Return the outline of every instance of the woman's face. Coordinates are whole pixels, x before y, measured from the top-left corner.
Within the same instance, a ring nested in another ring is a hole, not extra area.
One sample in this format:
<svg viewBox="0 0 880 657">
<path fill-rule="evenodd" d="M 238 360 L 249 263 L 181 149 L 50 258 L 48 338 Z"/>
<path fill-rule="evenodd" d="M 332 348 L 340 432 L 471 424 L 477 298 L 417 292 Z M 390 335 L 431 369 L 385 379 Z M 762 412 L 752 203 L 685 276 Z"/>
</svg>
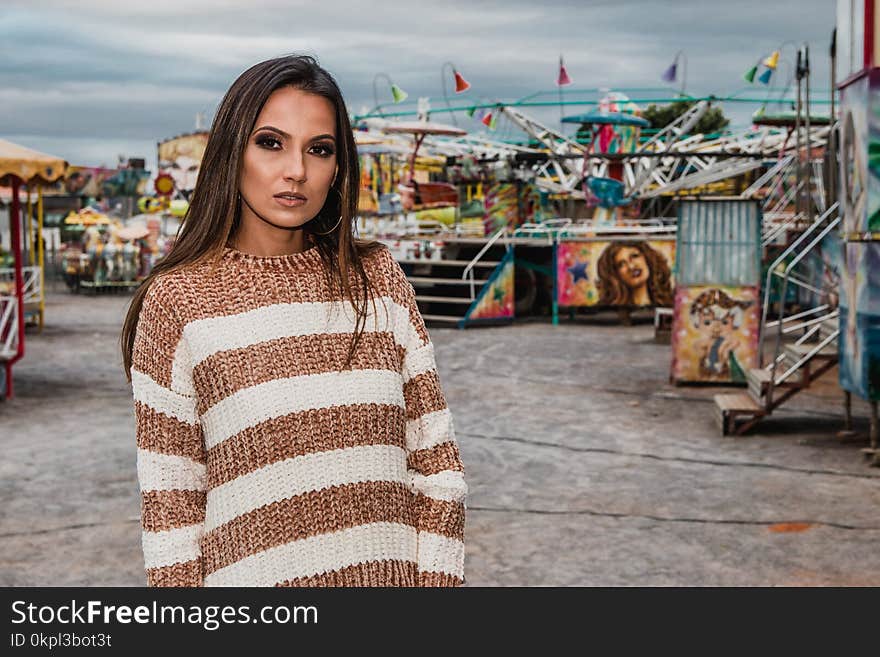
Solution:
<svg viewBox="0 0 880 657">
<path fill-rule="evenodd" d="M 704 309 L 700 315 L 701 330 L 714 338 L 730 336 L 735 331 L 734 318 L 732 314 L 726 313 L 720 318 L 710 309 Z"/>
<path fill-rule="evenodd" d="M 650 274 L 645 257 L 638 248 L 624 246 L 619 249 L 615 255 L 614 260 L 614 265 L 617 272 L 622 281 L 630 288 L 637 288 L 646 284 Z"/>
<path fill-rule="evenodd" d="M 287 229 L 301 226 L 316 216 L 323 206 L 336 172 L 337 137 L 334 105 L 327 99 L 289 86 L 272 92 L 259 115 L 245 149 L 239 188 L 243 198 L 242 209 L 242 222 L 263 221 L 277 227 Z"/>
</svg>

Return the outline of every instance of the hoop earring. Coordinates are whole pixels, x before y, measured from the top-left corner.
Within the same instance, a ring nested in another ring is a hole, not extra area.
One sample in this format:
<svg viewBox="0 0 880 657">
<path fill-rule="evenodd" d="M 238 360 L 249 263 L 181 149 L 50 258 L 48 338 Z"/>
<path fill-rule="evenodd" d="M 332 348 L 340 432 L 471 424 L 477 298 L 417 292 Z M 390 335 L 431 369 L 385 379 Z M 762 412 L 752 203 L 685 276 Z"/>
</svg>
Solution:
<svg viewBox="0 0 880 657">
<path fill-rule="evenodd" d="M 328 235 L 334 232 L 338 227 L 341 223 L 342 219 L 342 214 L 341 212 L 339 218 L 334 226 L 329 231 L 323 232 L 315 231 L 311 231 L 315 234 L 320 235 Z M 340 199 L 340 206 L 342 201 L 341 193 L 337 190 L 334 187 L 329 188 L 333 191 L 336 191 Z"/>
</svg>

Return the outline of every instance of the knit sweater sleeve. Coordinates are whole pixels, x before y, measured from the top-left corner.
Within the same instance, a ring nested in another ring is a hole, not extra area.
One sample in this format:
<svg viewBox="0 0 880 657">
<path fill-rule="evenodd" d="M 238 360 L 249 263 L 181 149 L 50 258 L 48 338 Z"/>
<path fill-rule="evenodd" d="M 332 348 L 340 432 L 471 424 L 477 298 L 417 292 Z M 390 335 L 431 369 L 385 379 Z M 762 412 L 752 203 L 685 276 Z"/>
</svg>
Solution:
<svg viewBox="0 0 880 657">
<path fill-rule="evenodd" d="M 137 468 L 141 499 L 142 546 L 148 586 L 203 586 L 203 572 L 200 542 L 204 532 L 206 493 L 206 455 L 193 384 L 191 363 L 184 339 L 180 305 L 182 297 L 174 282 L 159 277 L 152 282 L 144 298 L 135 335 L 131 373 L 136 425 Z"/>
<path fill-rule="evenodd" d="M 398 308 L 395 331 L 404 346 L 402 370 L 406 411 L 406 428 L 407 462 L 417 517 L 419 586 L 460 586 L 464 581 L 464 537 L 466 485 L 464 469 L 454 431 L 453 421 L 442 390 L 436 367 L 433 346 L 416 303 L 414 290 L 397 262 L 386 252 L 392 287 L 392 296 L 397 300 Z"/>
</svg>

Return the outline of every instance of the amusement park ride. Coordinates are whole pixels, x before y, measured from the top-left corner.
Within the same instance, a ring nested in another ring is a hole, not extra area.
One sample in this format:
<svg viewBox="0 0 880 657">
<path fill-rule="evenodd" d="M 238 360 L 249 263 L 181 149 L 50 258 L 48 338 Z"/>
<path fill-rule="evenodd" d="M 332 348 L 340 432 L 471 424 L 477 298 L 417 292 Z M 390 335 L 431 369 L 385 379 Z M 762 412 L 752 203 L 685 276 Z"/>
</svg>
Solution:
<svg viewBox="0 0 880 657">
<path fill-rule="evenodd" d="M 43 213 L 43 186 L 54 182 L 64 175 L 67 165 L 63 159 L 35 151 L 4 140 L 0 140 L 0 185 L 10 187 L 9 215 L 12 267 L 0 269 L 0 362 L 5 370 L 0 380 L 0 400 L 13 396 L 12 367 L 25 353 L 25 321 L 36 316 L 39 327 L 43 327 L 44 302 L 43 287 L 44 256 L 42 239 Z M 37 225 L 36 240 L 31 239 L 34 216 L 30 193 L 35 187 L 37 191 L 36 221 Z M 22 212 L 20 194 L 23 188 L 27 189 L 26 213 Z M 30 267 L 23 265 L 26 252 Z"/>
<path fill-rule="evenodd" d="M 418 205 L 411 206 L 417 217 L 398 233 L 385 229 L 372 232 L 398 250 L 426 320 L 460 327 L 505 321 L 546 308 L 556 324 L 561 311 L 589 307 L 654 308 L 657 329 L 670 328 L 673 352 L 671 381 L 728 383 L 743 386 L 743 392 L 716 395 L 716 415 L 724 434 L 742 434 L 839 363 L 848 424 L 852 393 L 871 402 L 870 456 L 877 462 L 877 399 L 880 395 L 877 328 L 877 292 L 856 290 L 859 280 L 877 286 L 869 275 L 856 272 L 875 256 L 868 236 L 880 234 L 880 210 L 867 212 L 863 188 L 870 173 L 846 163 L 851 159 L 861 166 L 870 158 L 863 144 L 852 145 L 865 130 L 864 111 L 842 127 L 827 117 L 812 115 L 809 100 L 802 102 L 802 83 L 809 89 L 809 56 L 806 48 L 798 52 L 796 111 L 776 114 L 758 111 L 750 129 L 719 135 L 701 135 L 693 130 L 714 104 L 713 98 L 698 101 L 668 125 L 643 140 L 638 133 L 647 125 L 624 95 L 609 94 L 593 112 L 563 118 L 561 122 L 579 124 L 586 141 L 573 138 L 528 115 L 521 107 L 495 103 L 489 109 L 527 134 L 527 147 L 473 135 L 439 140 L 424 139 L 418 144 L 451 163 L 470 156 L 490 170 L 490 179 L 480 182 L 486 206 L 483 234 L 464 235 L 464 221 L 445 227 L 420 218 Z M 507 196 L 515 210 L 502 223 L 491 221 L 491 195 Z M 843 303 L 848 306 L 849 348 L 861 350 L 857 357 L 844 353 Z M 850 80 L 850 104 L 867 103 L 868 95 Z M 845 182 L 841 198 L 854 195 L 855 200 L 838 203 L 838 168 Z M 550 212 L 524 212 L 526 206 L 545 208 L 548 198 L 555 206 Z M 840 229 L 865 226 L 872 220 L 878 225 L 873 232 Z M 860 212 L 871 220 L 844 219 Z M 841 237 L 847 245 L 840 263 Z M 839 166 L 839 141 L 845 149 Z M 381 134 L 381 121 L 370 127 Z"/>
<path fill-rule="evenodd" d="M 405 270 L 424 318 L 428 323 L 459 327 L 510 322 L 523 315 L 548 313 L 556 325 L 562 316 L 595 309 L 614 309 L 627 324 L 632 310 L 653 312 L 658 339 L 668 335 L 672 347 L 670 380 L 678 385 L 692 382 L 741 385 L 743 392 L 715 395 L 716 415 L 724 435 L 744 433 L 825 372 L 839 365 L 848 421 L 852 393 L 867 399 L 872 409 L 870 456 L 877 462 L 877 402 L 880 398 L 880 250 L 880 196 L 871 117 L 880 82 L 880 53 L 873 53 L 874 0 L 864 1 L 864 16 L 853 16 L 849 2 L 838 12 L 850 26 L 837 35 L 845 53 L 841 111 L 822 118 L 810 112 L 808 49 L 797 50 L 797 103 L 793 112 L 774 114 L 758 110 L 749 129 L 706 135 L 696 128 L 722 99 L 680 97 L 688 108 L 651 134 L 639 108 L 622 93 L 607 92 L 590 112 L 561 117 L 561 123 L 581 126 L 573 137 L 529 115 L 518 103 L 483 103 L 477 118 L 492 129 L 500 118 L 525 135 L 517 144 L 429 120 L 428 106 L 420 101 L 417 121 L 394 121 L 374 112 L 354 120 L 362 174 L 357 234 L 384 241 Z M 161 180 L 181 190 L 195 178 L 208 133 L 196 132 L 160 143 Z M 115 257 L 102 269 L 107 276 L 144 269 L 109 242 L 89 247 Z M 15 298 L 0 309 L 0 347 L 8 342 Z M 778 64 L 778 52 L 764 60 L 763 82 Z M 468 88 L 455 69 L 457 92 Z M 848 29 L 863 19 L 865 30 Z M 406 95 L 396 88 L 395 102 Z"/>
</svg>

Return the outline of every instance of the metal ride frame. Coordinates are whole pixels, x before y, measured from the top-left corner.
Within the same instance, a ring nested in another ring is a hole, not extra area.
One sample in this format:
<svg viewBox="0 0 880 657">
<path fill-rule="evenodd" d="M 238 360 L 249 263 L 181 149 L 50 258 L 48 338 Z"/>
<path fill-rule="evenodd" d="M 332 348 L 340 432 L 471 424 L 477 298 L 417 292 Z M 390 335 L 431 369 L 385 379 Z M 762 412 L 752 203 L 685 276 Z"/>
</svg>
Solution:
<svg viewBox="0 0 880 657">
<path fill-rule="evenodd" d="M 712 105 L 707 100 L 699 102 L 643 144 L 633 153 L 608 155 L 588 153 L 587 147 L 509 106 L 500 106 L 499 111 L 546 148 L 547 161 L 537 168 L 536 185 L 552 193 L 565 193 L 581 201 L 586 197 L 579 187 L 585 176 L 602 177 L 607 175 L 610 160 L 619 160 L 623 166 L 623 182 L 629 198 L 648 199 L 730 178 L 762 167 L 767 159 L 781 157 L 785 164 L 778 163 L 760 178 L 761 185 L 752 184 L 741 196 L 749 199 L 766 183 L 781 175 L 789 175 L 794 156 L 784 154 L 790 147 L 791 130 L 786 133 L 765 126 L 758 130 L 707 140 L 700 134 L 684 137 Z M 810 127 L 809 142 L 819 148 L 827 142 L 830 126 Z M 821 181 L 820 168 L 813 179 Z"/>
</svg>

